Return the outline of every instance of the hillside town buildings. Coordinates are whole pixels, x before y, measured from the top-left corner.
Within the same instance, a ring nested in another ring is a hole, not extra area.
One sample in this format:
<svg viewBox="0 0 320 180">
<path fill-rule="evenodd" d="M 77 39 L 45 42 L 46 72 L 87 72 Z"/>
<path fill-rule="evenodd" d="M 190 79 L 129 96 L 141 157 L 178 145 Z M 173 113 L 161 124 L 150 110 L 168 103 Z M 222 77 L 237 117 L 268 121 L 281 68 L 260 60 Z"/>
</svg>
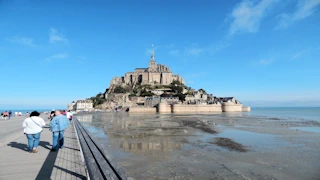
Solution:
<svg viewBox="0 0 320 180">
<path fill-rule="evenodd" d="M 93 104 L 92 100 L 79 100 L 76 102 L 73 101 L 71 104 L 68 104 L 68 110 L 73 111 L 79 112 L 80 111 L 90 111 L 94 110 Z"/>
</svg>

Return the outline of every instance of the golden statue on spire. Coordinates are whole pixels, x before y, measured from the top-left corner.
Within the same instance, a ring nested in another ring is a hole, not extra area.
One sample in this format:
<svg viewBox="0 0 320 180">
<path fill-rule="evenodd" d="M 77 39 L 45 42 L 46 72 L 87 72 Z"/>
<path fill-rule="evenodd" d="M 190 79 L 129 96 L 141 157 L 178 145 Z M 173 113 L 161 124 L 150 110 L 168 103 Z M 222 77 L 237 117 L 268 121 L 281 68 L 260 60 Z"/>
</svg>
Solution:
<svg viewBox="0 0 320 180">
<path fill-rule="evenodd" d="M 152 43 L 152 47 L 151 58 L 154 59 L 154 45 Z"/>
</svg>

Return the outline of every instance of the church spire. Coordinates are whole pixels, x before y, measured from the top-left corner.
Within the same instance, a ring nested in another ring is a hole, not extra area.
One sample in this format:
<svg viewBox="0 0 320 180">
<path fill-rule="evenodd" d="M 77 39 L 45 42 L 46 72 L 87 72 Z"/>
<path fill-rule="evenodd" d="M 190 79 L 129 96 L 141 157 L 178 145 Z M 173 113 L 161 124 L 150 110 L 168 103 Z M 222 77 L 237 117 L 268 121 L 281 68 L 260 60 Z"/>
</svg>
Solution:
<svg viewBox="0 0 320 180">
<path fill-rule="evenodd" d="M 152 48 L 151 57 L 151 61 L 155 61 L 154 54 L 154 45 L 152 43 Z"/>
</svg>

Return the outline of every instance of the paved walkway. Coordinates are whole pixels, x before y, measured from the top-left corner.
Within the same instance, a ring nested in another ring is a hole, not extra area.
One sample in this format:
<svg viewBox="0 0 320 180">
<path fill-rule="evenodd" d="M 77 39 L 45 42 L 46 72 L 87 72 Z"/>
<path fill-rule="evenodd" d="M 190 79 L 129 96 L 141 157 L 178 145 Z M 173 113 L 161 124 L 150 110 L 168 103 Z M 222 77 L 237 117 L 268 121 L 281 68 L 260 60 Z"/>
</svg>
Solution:
<svg viewBox="0 0 320 180">
<path fill-rule="evenodd" d="M 40 143 L 38 149 L 39 153 L 31 153 L 27 152 L 27 140 L 21 129 L 23 128 L 18 128 L 12 124 L 15 124 L 21 126 L 23 118 L 10 121 L 0 122 L 0 137 L 5 134 L 5 138 L 2 138 L 2 142 L 8 141 L 8 139 L 12 138 L 12 140 L 6 144 L 0 145 L 0 180 L 15 180 L 20 179 L 29 180 L 37 179 L 41 180 L 48 179 L 64 179 L 68 180 L 79 179 L 86 179 L 85 168 L 83 164 L 76 135 L 73 124 L 65 131 L 65 148 L 55 152 L 51 152 L 52 134 L 47 127 L 44 129 L 41 135 Z"/>
<path fill-rule="evenodd" d="M 22 124 L 23 120 L 27 118 L 27 116 L 24 116 L 20 117 L 13 117 L 9 120 L 0 119 L 0 147 L 6 144 L 12 140 L 20 137 L 23 131 L 23 129 Z M 47 116 L 45 115 L 40 116 L 45 120 L 47 120 Z"/>
</svg>

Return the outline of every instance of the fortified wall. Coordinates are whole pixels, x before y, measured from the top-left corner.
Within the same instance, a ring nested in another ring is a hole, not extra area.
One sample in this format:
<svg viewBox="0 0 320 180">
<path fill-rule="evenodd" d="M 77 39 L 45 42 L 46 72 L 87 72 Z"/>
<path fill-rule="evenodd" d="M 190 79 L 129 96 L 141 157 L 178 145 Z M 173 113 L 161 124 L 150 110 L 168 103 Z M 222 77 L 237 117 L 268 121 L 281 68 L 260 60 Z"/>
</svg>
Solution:
<svg viewBox="0 0 320 180">
<path fill-rule="evenodd" d="M 134 107 L 130 107 L 129 112 L 132 113 L 156 113 L 157 111 L 157 109 L 156 108 L 146 107 L 142 107 L 136 106 Z"/>
<path fill-rule="evenodd" d="M 131 107 L 129 111 L 130 112 L 149 112 L 170 113 L 200 113 L 221 112 L 248 112 L 250 111 L 250 107 L 243 107 L 242 104 L 236 104 L 231 102 L 219 104 L 205 104 L 207 105 L 199 104 L 190 105 L 188 104 L 173 104 L 171 105 L 164 102 L 161 102 L 156 108 L 148 107 Z"/>
<path fill-rule="evenodd" d="M 176 113 L 185 112 L 195 112 L 193 113 L 202 112 L 222 112 L 221 105 L 219 104 L 211 104 L 207 105 L 197 104 L 193 105 L 181 104 L 174 104 L 172 107 L 172 112 Z"/>
<path fill-rule="evenodd" d="M 223 102 L 221 108 L 222 108 L 222 112 L 242 112 L 242 104 L 237 104 L 230 102 Z"/>
<path fill-rule="evenodd" d="M 157 112 L 162 113 L 172 113 L 173 112 L 172 109 L 172 105 L 168 104 L 165 102 L 161 102 L 157 107 Z"/>
</svg>

